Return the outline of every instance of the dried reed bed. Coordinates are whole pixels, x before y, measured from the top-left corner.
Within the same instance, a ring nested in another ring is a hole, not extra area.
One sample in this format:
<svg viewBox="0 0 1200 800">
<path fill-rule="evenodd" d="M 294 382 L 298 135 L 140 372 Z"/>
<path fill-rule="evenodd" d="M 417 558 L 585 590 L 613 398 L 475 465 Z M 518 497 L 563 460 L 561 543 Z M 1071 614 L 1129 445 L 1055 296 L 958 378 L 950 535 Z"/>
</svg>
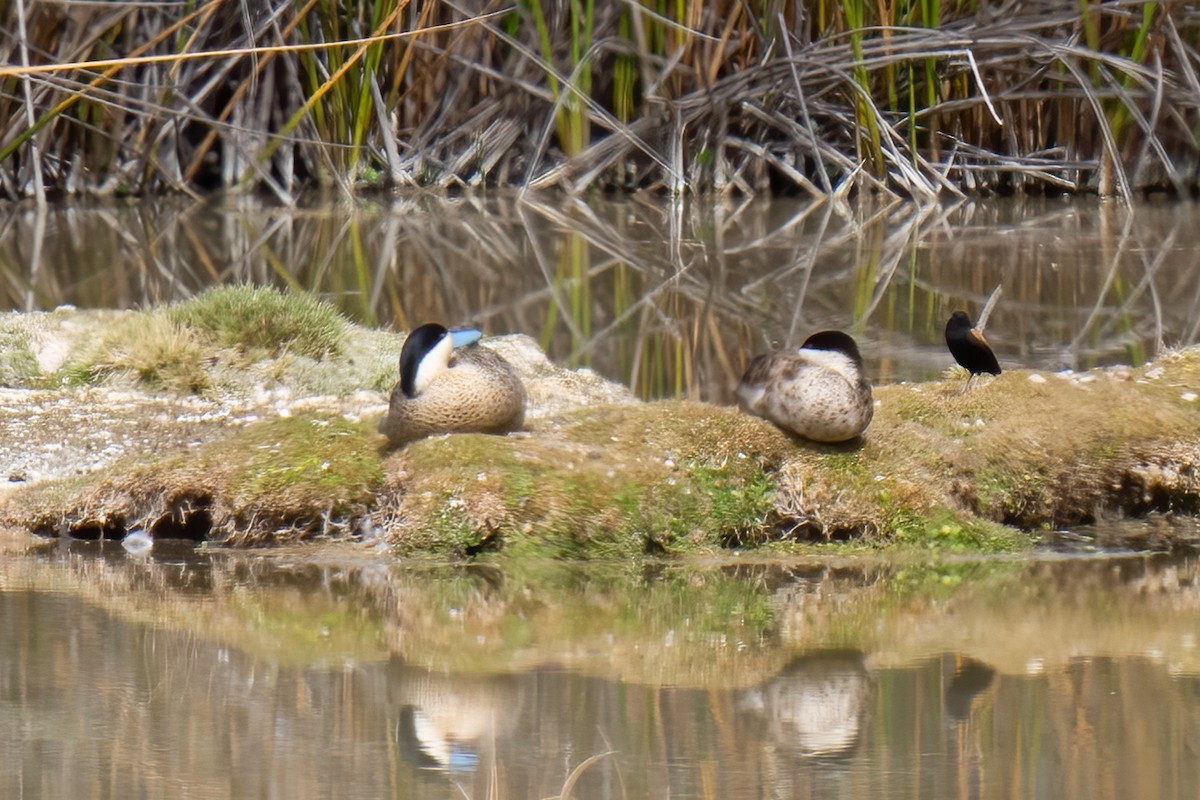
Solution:
<svg viewBox="0 0 1200 800">
<path fill-rule="evenodd" d="M 791 0 L 759 7 L 733 0 L 686 0 L 665 7 L 636 1 L 586 3 L 545 0 L 518 3 L 390 0 L 345 5 L 326 0 L 208 0 L 199 4 L 74 4 L 17 0 L 0 12 L 0 192 L 9 197 L 261 188 L 289 202 L 305 187 L 517 185 L 568 189 L 631 187 L 686 192 L 796 189 L 823 195 L 865 189 L 919 196 L 967 190 L 1091 190 L 1128 197 L 1145 188 L 1189 192 L 1197 184 L 1197 127 L 1200 123 L 1200 8 L 1186 2 L 1014 0 L 993 3 L 881 0 Z"/>
</svg>

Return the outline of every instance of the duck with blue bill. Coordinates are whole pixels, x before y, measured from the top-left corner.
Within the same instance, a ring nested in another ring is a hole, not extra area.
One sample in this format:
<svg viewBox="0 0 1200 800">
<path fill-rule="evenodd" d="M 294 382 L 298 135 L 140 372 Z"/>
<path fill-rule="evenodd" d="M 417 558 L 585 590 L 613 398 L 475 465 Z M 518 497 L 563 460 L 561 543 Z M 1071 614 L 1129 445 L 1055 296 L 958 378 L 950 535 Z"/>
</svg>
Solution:
<svg viewBox="0 0 1200 800">
<path fill-rule="evenodd" d="M 399 360 L 399 381 L 391 394 L 388 412 L 380 426 L 380 431 L 396 446 L 439 433 L 471 432 L 501 434 L 522 429 L 527 399 L 525 387 L 513 367 L 499 354 L 479 344 L 482 334 L 476 329 L 450 330 L 439 324 L 429 323 L 414 329 L 405 340 Z"/>
</svg>

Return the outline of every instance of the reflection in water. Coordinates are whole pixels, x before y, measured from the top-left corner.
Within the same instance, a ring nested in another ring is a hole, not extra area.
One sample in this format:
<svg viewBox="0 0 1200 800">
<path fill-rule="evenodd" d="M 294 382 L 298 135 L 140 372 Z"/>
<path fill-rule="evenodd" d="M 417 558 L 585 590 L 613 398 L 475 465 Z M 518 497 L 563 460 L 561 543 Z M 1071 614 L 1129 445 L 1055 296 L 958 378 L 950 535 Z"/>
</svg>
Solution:
<svg viewBox="0 0 1200 800">
<path fill-rule="evenodd" d="M 955 664 L 954 671 L 945 689 L 945 710 L 948 717 L 954 720 L 964 720 L 969 717 L 972 704 L 976 697 L 991 685 L 996 675 L 996 671 L 984 663 L 969 658 L 955 659 L 960 662 Z"/>
<path fill-rule="evenodd" d="M 544 572 L 407 566 L 350 553 L 343 561 L 319 562 L 297 553 L 262 556 L 158 548 L 148 560 L 94 543 L 6 553 L 0 561 L 0 797 L 267 797 L 528 798 L 558 796 L 576 767 L 573 798 L 731 798 L 839 796 L 897 798 L 1194 797 L 1200 767 L 1189 744 L 1200 740 L 1200 661 L 1196 657 L 1200 560 L 1134 557 L 961 564 L 667 567 L 655 573 L 558 566 Z M 633 681 L 605 657 L 608 649 L 648 662 Z M 727 661 L 721 676 L 688 664 L 723 659 L 734 635 L 743 661 Z M 776 605 L 777 615 L 753 619 L 744 592 L 757 592 Z M 450 659 L 474 647 L 482 653 L 471 666 L 449 667 Z M 755 654 L 746 626 L 760 628 L 764 652 Z"/>
<path fill-rule="evenodd" d="M 801 756 L 821 756 L 831 758 L 848 758 L 855 750 L 869 705 L 871 682 L 865 667 L 863 654 L 851 651 L 833 651 L 804 656 L 791 663 L 782 673 L 743 695 L 742 708 L 765 717 L 767 724 L 767 736 L 779 750 Z"/>
<path fill-rule="evenodd" d="M 387 204 L 321 205 L 296 210 L 262 206 L 249 199 L 190 206 L 166 201 L 38 210 L 11 205 L 0 211 L 0 292 L 9 308 L 37 311 L 68 302 L 83 307 L 134 307 L 185 299 L 213 284 L 248 282 L 308 289 L 329 298 L 360 323 L 408 328 L 430 319 L 479 325 L 490 333 L 523 332 L 538 337 L 554 359 L 573 365 L 589 364 L 647 396 L 684 395 L 725 402 L 752 353 L 799 342 L 814 330 L 831 327 L 851 330 L 862 345 L 871 377 L 878 383 L 935 377 L 952 365 L 941 336 L 946 320 L 955 308 L 976 315 L 997 286 L 1003 291 L 986 329 L 1003 366 L 1082 369 L 1101 364 L 1143 362 L 1161 348 L 1200 341 L 1200 285 L 1194 280 L 1195 204 L 1150 202 L 1132 209 L 1088 198 L 1072 200 L 1021 199 L 939 204 L 846 205 L 790 199 L 709 205 L 500 195 L 452 199 L 400 198 Z"/>
<path fill-rule="evenodd" d="M 508 738 L 514 733 L 520 710 L 521 686 L 511 675 L 492 676 L 437 673 L 413 668 L 400 662 L 391 664 L 387 675 L 388 702 L 400 709 L 396 726 L 396 738 L 402 755 L 414 766 L 421 768 L 438 768 L 456 772 L 471 772 L 478 766 L 481 752 L 493 752 L 497 738 Z"/>
</svg>

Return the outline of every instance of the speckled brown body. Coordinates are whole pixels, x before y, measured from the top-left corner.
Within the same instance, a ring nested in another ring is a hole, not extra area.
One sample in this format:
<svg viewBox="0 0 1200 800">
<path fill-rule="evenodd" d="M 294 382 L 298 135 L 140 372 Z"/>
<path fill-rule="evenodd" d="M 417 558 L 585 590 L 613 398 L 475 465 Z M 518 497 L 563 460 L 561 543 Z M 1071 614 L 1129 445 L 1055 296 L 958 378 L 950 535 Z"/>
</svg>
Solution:
<svg viewBox="0 0 1200 800">
<path fill-rule="evenodd" d="M 419 395 L 409 398 L 397 384 L 391 395 L 389 410 L 379 428 L 394 446 L 438 433 L 461 432 L 505 433 L 520 429 L 524 424 L 526 392 L 521 380 L 508 362 L 488 348 L 476 345 L 456 350 L 448 367 L 439 373 Z"/>
<path fill-rule="evenodd" d="M 768 420 L 784 429 L 814 441 L 827 442 L 847 441 L 861 435 L 872 419 L 874 408 L 871 387 L 863 375 L 859 363 L 841 353 L 802 348 L 792 352 L 781 351 L 758 356 L 752 360 L 737 389 L 738 403 L 744 411 Z"/>
</svg>

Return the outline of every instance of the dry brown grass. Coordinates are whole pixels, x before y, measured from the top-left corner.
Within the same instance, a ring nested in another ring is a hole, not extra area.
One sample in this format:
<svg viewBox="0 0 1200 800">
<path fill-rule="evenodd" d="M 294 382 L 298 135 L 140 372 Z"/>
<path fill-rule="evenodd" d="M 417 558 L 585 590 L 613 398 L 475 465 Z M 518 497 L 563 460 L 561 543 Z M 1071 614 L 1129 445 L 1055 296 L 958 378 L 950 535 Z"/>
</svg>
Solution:
<svg viewBox="0 0 1200 800">
<path fill-rule="evenodd" d="M 210 0 L 197 7 L 32 4 L 11 3 L 0 17 L 0 120 L 0 190 L 10 197 L 64 193 L 196 192 L 219 187 L 261 187 L 290 202 L 304 186 L 423 185 L 456 187 L 503 184 L 583 190 L 595 186 L 754 192 L 783 187 L 827 195 L 866 188 L 919 196 L 949 191 L 1035 187 L 1123 194 L 1152 186 L 1187 192 L 1196 184 L 1200 15 L 1190 4 L 1134 0 L 1074 5 L 1038 0 L 1003 6 L 962 4 L 926 19 L 940 4 L 802 0 L 772 5 L 769 14 L 733 0 L 681 2 L 664 16 L 643 3 L 481 5 L 468 10 L 449 0 L 413 6 L 394 0 L 343 7 L 326 0 L 252 5 Z"/>
</svg>

